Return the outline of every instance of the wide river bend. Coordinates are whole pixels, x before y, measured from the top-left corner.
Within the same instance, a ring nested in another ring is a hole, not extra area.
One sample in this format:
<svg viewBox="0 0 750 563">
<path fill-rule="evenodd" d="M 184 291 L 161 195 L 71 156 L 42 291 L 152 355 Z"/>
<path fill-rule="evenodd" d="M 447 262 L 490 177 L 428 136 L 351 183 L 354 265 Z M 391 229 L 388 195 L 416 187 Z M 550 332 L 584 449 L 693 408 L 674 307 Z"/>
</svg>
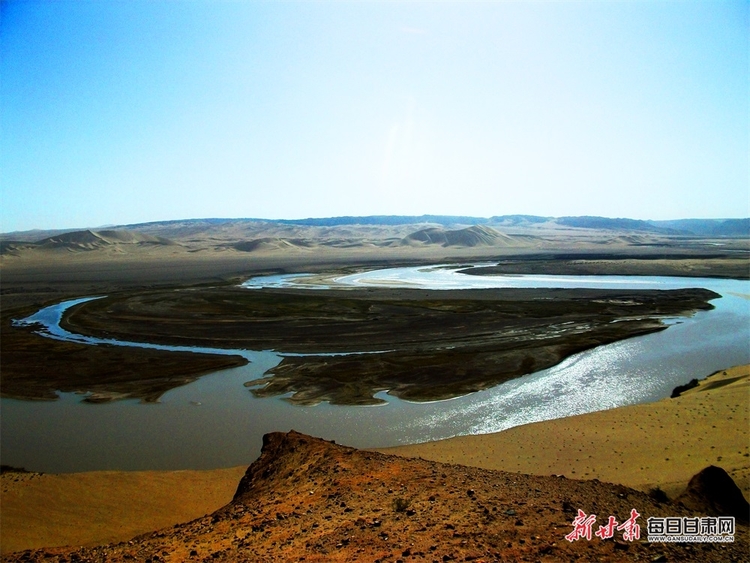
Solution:
<svg viewBox="0 0 750 563">
<path fill-rule="evenodd" d="M 311 288 L 337 286 L 418 287 L 434 289 L 493 287 L 588 287 L 656 289 L 703 287 L 723 295 L 712 303 L 716 309 L 673 321 L 667 330 L 606 345 L 570 357 L 553 367 L 462 398 L 432 403 L 410 403 L 379 393 L 389 404 L 376 407 L 333 406 L 325 404 L 309 407 L 292 405 L 279 398 L 257 399 L 242 384 L 259 377 L 282 359 L 273 351 L 225 350 L 205 349 L 212 352 L 240 354 L 252 361 L 248 365 L 218 372 L 166 393 L 157 405 L 124 400 L 105 404 L 81 403 L 81 395 L 61 393 L 58 401 L 25 401 L 9 399 L 0 400 L 2 463 L 45 472 L 111 470 L 210 468 L 248 464 L 258 456 L 263 433 L 293 429 L 357 447 L 378 447 L 440 439 L 456 435 L 494 432 L 527 423 L 662 399 L 677 385 L 732 365 L 750 363 L 750 281 L 692 278 L 593 276 L 471 276 L 458 273 L 459 268 L 421 267 L 373 271 L 325 280 L 299 275 L 255 278 L 243 284 L 250 289 L 272 286 L 304 285 Z M 45 309 L 23 321 L 41 323 L 45 335 L 97 344 L 106 341 L 68 334 L 57 325 L 64 310 L 79 299 Z M 121 345 L 174 349 L 185 348 L 116 342 Z"/>
</svg>

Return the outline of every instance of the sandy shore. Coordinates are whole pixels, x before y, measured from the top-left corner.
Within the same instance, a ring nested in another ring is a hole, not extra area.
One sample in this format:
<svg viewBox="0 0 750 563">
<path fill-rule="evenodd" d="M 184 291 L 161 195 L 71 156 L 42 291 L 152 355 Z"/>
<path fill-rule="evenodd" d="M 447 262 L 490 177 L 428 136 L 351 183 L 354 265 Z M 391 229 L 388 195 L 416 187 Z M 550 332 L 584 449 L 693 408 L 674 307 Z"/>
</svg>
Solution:
<svg viewBox="0 0 750 563">
<path fill-rule="evenodd" d="M 691 476 L 710 464 L 721 466 L 734 478 L 746 497 L 750 497 L 750 364 L 718 372 L 678 398 L 532 424 L 489 435 L 460 437 L 442 441 L 380 450 L 388 453 L 480 467 L 541 475 L 564 474 L 569 477 L 613 482 L 644 490 L 657 486 L 672 496 L 682 492 Z M 197 518 L 226 504 L 232 498 L 245 467 L 204 471 L 97 472 L 59 475 L 2 474 L 0 537 L 3 553 L 35 547 L 61 545 L 89 545 L 129 539 L 137 534 Z"/>
<path fill-rule="evenodd" d="M 750 365 L 744 365 L 721 371 L 701 381 L 700 385 L 675 398 L 520 426 L 494 434 L 458 437 L 436 442 L 378 450 L 387 453 L 493 469 L 541 475 L 560 474 L 579 479 L 594 479 L 621 484 L 645 491 L 658 486 L 672 498 L 684 490 L 690 478 L 708 465 L 719 465 L 731 475 L 746 497 L 750 499 Z"/>
<path fill-rule="evenodd" d="M 230 502 L 247 467 L 199 471 L 90 472 L 69 474 L 3 473 L 0 479 L 0 550 L 4 553 L 33 548 L 66 545 L 80 546 L 127 540 L 137 535 L 197 518 L 214 511 Z"/>
</svg>

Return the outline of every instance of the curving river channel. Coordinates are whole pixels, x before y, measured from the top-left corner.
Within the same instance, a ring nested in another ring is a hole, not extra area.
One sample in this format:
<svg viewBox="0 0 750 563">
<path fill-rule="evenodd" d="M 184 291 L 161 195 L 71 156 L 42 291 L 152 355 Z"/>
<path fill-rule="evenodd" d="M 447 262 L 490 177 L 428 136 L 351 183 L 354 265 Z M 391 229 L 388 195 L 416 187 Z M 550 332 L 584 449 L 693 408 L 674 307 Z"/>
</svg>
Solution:
<svg viewBox="0 0 750 563">
<path fill-rule="evenodd" d="M 377 447 L 434 440 L 457 435 L 494 432 L 522 424 L 661 399 L 677 385 L 730 366 L 750 362 L 750 282 L 737 280 L 655 277 L 586 276 L 471 276 L 460 273 L 458 267 L 437 266 L 380 270 L 326 279 L 306 275 L 272 276 L 251 279 L 243 285 L 247 288 L 301 286 L 312 288 L 343 286 L 411 287 L 450 289 L 489 287 L 562 287 L 666 289 L 702 286 L 723 295 L 712 303 L 715 309 L 672 321 L 669 329 L 603 346 L 570 357 L 556 366 L 477 393 L 447 401 L 428 403 L 409 403 L 380 393 L 389 404 L 377 407 L 297 406 L 277 398 L 257 399 L 242 384 L 258 377 L 282 360 L 282 355 L 268 351 L 199 349 L 102 340 L 68 333 L 58 326 L 64 310 L 82 300 L 68 301 L 42 310 L 21 322 L 40 324 L 40 334 L 95 345 L 99 343 L 243 355 L 252 363 L 205 376 L 193 383 L 167 392 L 157 404 L 122 401 L 104 404 L 81 403 L 81 395 L 60 393 L 60 400 L 48 402 L 2 399 L 2 463 L 47 472 L 153 469 L 208 468 L 248 464 L 258 456 L 263 433 L 293 429 L 357 447 Z"/>
</svg>

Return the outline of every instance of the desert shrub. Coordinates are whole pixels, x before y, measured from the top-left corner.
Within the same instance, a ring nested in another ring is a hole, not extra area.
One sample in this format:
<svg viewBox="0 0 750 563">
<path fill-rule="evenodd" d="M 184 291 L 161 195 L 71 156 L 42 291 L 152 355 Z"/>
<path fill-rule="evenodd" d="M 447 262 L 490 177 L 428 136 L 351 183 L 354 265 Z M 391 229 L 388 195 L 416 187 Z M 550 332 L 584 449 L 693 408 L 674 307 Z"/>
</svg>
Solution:
<svg viewBox="0 0 750 563">
<path fill-rule="evenodd" d="M 699 385 L 699 380 L 694 378 L 686 384 L 675 387 L 671 394 L 671 398 L 679 397 L 682 393 Z"/>
<path fill-rule="evenodd" d="M 394 510 L 397 512 L 405 512 L 409 506 L 410 501 L 401 497 L 396 497 L 393 502 Z"/>
<path fill-rule="evenodd" d="M 8 465 L 0 465 L 0 472 L 1 474 L 8 473 L 29 473 L 29 471 L 24 468 L 21 468 Z"/>
</svg>

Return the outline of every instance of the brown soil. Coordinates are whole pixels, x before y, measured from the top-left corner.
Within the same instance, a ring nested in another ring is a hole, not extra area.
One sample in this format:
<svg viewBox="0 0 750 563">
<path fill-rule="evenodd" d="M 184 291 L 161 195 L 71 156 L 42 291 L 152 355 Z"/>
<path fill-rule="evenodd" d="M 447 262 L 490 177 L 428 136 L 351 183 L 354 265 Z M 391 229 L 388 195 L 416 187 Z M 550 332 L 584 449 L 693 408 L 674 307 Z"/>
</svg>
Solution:
<svg viewBox="0 0 750 563">
<path fill-rule="evenodd" d="M 266 435 L 261 458 L 249 467 L 231 503 L 209 516 L 132 539 L 127 542 L 92 548 L 49 548 L 6 555 L 2 561 L 153 561 L 449 561 L 623 561 L 642 560 L 720 562 L 744 560 L 749 550 L 747 527 L 738 524 L 733 544 L 650 544 L 645 541 L 645 520 L 651 516 L 685 516 L 695 514 L 680 506 L 659 502 L 645 494 L 622 486 L 596 481 L 581 481 L 551 476 L 543 477 L 477 469 L 422 460 L 408 460 L 374 452 L 358 451 L 292 432 Z M 625 541 L 620 531 L 612 539 L 566 540 L 578 510 L 597 515 L 594 531 L 612 515 L 621 523 L 628 519 L 633 508 L 639 513 L 640 541 Z"/>
</svg>

